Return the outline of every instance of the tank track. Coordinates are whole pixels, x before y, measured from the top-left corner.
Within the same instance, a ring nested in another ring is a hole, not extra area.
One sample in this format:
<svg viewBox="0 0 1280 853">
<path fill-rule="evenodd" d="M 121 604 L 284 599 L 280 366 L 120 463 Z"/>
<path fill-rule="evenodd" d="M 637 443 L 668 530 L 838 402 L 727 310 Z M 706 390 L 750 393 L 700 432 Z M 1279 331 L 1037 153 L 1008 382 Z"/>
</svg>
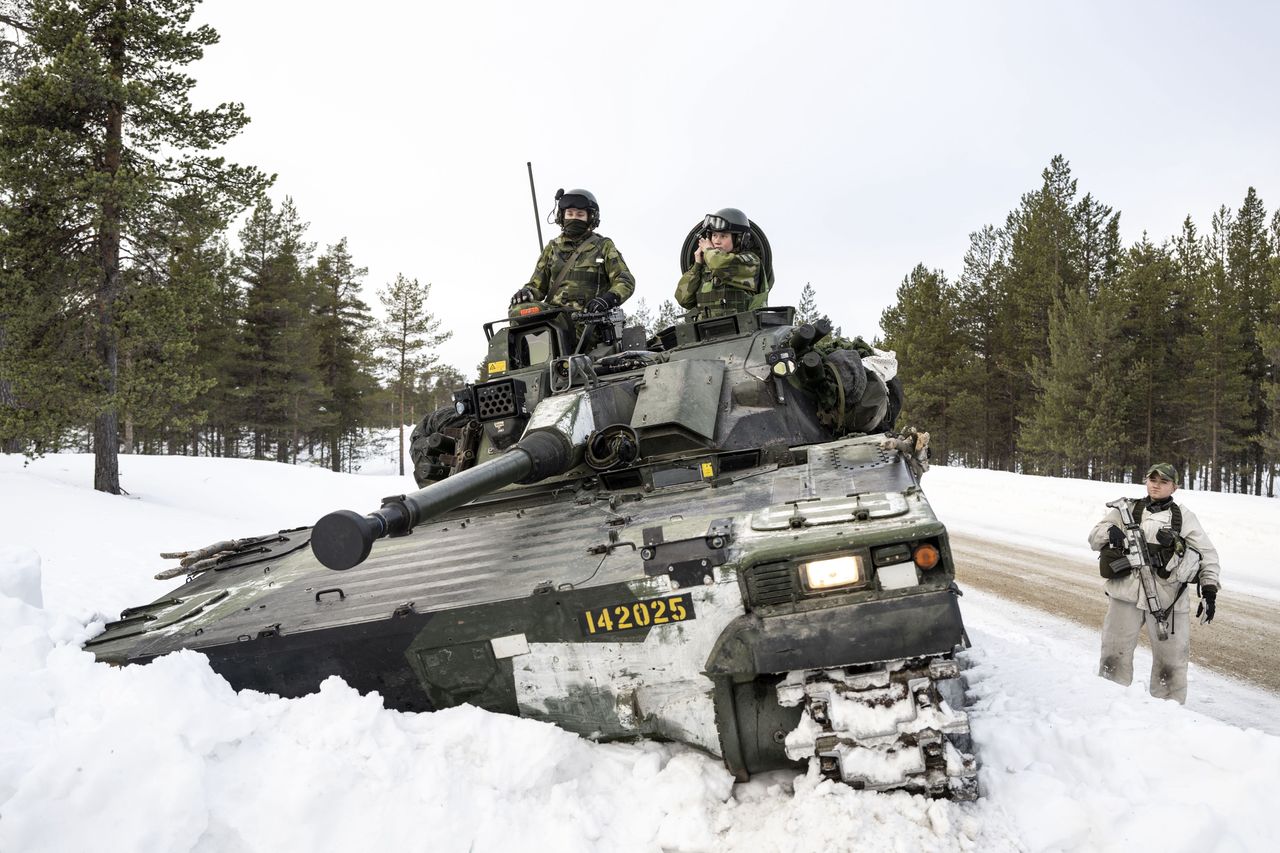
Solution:
<svg viewBox="0 0 1280 853">
<path fill-rule="evenodd" d="M 786 756 L 794 760 L 810 759 L 824 776 L 859 789 L 883 791 L 896 790 L 955 800 L 974 800 L 978 797 L 977 770 L 959 668 L 955 659 L 937 658 L 930 660 L 898 661 L 872 668 L 793 671 L 777 686 L 778 703 L 786 707 L 803 706 L 800 723 L 785 739 Z"/>
</svg>

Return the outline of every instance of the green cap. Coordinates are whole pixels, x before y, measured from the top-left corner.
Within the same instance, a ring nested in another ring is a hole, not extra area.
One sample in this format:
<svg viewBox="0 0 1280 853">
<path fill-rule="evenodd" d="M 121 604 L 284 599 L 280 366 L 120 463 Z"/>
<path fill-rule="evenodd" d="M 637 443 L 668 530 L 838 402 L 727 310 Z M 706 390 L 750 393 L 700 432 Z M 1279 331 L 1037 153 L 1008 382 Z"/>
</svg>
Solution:
<svg viewBox="0 0 1280 853">
<path fill-rule="evenodd" d="M 1146 473 L 1145 477 L 1149 478 L 1152 474 L 1156 474 L 1173 482 L 1175 485 L 1178 484 L 1178 476 L 1176 468 L 1170 463 L 1166 462 L 1160 462 L 1152 465 Z"/>
</svg>

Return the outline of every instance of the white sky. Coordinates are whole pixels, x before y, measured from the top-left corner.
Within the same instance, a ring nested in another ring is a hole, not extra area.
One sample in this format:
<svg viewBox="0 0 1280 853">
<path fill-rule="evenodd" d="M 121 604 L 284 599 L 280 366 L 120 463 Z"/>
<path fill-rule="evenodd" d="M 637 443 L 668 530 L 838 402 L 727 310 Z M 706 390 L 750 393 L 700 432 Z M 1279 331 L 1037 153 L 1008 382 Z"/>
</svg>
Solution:
<svg viewBox="0 0 1280 853">
<path fill-rule="evenodd" d="M 637 278 L 637 294 L 654 307 L 674 292 L 681 239 L 702 214 L 727 205 L 743 208 L 771 238 L 777 282 L 773 304 L 795 304 L 805 281 L 816 287 L 820 306 L 850 333 L 872 335 L 901 278 L 919 261 L 957 278 L 970 231 L 1001 222 L 1056 152 L 1068 157 L 1081 189 L 1120 210 L 1123 240 L 1173 235 L 1189 212 L 1203 228 L 1219 203 L 1237 207 L 1252 184 L 1272 211 L 1280 201 L 1280 63 L 1274 50 L 1280 7 L 1258 3 L 670 3 L 502 2 L 440 3 L 213 0 L 197 13 L 223 36 L 194 69 L 197 103 L 241 100 L 254 121 L 226 153 L 279 175 L 272 197 L 292 196 L 320 249 L 346 235 L 356 262 L 368 266 L 367 299 L 399 272 L 435 284 L 430 305 L 456 332 L 441 354 L 468 374 L 483 354 L 481 322 L 504 316 L 509 295 L 527 280 L 537 255 L 525 161 L 532 159 L 543 215 L 557 186 L 591 188 L 603 206 L 601 233 L 613 237 Z"/>
</svg>

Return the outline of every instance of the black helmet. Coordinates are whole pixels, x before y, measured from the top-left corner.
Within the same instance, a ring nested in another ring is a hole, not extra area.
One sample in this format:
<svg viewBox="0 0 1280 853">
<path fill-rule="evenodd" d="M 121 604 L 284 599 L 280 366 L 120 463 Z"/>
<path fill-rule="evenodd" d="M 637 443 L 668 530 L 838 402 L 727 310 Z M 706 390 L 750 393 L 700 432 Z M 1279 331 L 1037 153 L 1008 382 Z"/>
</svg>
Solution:
<svg viewBox="0 0 1280 853">
<path fill-rule="evenodd" d="M 711 214 L 705 215 L 703 223 L 703 233 L 708 234 L 714 231 L 729 232 L 740 236 L 735 239 L 735 248 L 745 250 L 751 247 L 753 241 L 750 220 L 744 212 L 735 208 L 723 208 Z"/>
<path fill-rule="evenodd" d="M 586 189 L 574 189 L 564 190 L 557 190 L 555 220 L 556 224 L 563 226 L 563 211 L 568 208 L 588 210 L 589 216 L 589 227 L 593 229 L 599 225 L 600 219 L 600 208 L 594 195 Z"/>
</svg>

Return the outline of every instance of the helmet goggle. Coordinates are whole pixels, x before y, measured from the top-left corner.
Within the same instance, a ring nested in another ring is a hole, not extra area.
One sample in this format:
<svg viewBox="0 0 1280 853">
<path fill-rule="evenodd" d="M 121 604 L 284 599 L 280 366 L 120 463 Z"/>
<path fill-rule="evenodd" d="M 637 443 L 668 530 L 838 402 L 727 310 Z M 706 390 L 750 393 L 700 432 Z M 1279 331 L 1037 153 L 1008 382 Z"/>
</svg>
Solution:
<svg viewBox="0 0 1280 853">
<path fill-rule="evenodd" d="M 726 219 L 712 214 L 708 214 L 704 218 L 703 224 L 704 230 L 709 232 L 714 231 L 727 232 L 735 229 L 731 225 Z"/>
<path fill-rule="evenodd" d="M 592 206 L 587 198 L 583 196 L 575 194 L 568 194 L 561 197 L 558 201 L 558 206 L 561 211 L 570 208 L 584 210 L 590 210 Z"/>
</svg>

